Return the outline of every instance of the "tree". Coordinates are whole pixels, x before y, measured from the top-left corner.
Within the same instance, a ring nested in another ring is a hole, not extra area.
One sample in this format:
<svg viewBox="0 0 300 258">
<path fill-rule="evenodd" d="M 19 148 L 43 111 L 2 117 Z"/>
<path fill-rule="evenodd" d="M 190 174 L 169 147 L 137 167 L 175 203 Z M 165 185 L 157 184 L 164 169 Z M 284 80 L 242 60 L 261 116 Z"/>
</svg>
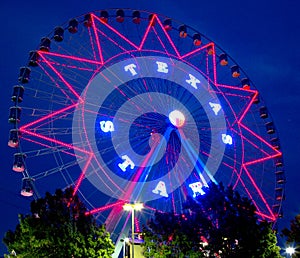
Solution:
<svg viewBox="0 0 300 258">
<path fill-rule="evenodd" d="M 300 243 L 300 214 L 298 214 L 290 223 L 290 229 L 286 228 L 285 227 L 282 231 L 283 236 L 286 238 L 287 244 L 292 244 L 296 246 L 298 250 L 297 250 L 299 253 L 300 247 L 299 249 Z"/>
<path fill-rule="evenodd" d="M 145 257 L 161 258 L 174 257 L 190 257 L 196 258 L 205 257 L 203 252 L 199 252 L 201 247 L 199 239 L 199 235 L 191 217 L 187 214 L 174 215 L 173 213 L 162 213 L 156 212 L 154 219 L 149 220 L 147 227 L 143 228 L 144 243 L 143 246 L 145 251 L 144 254 Z"/>
<path fill-rule="evenodd" d="M 230 187 L 225 190 L 222 184 L 218 185 L 211 183 L 209 188 L 205 189 L 206 195 L 200 195 L 195 199 L 189 197 L 183 207 L 185 214 L 176 215 L 169 213 L 156 213 L 154 219 L 150 220 L 147 226 L 144 230 L 145 239 L 144 248 L 146 257 L 156 257 L 153 253 L 158 253 L 163 257 L 214 257 L 247 258 L 258 257 L 271 258 L 281 257 L 279 253 L 280 249 L 276 244 L 277 240 L 270 223 L 258 221 L 255 207 L 249 199 L 242 197 Z"/>
<path fill-rule="evenodd" d="M 110 257 L 114 251 L 114 247 L 109 234 L 106 230 L 104 225 L 97 225 L 93 217 L 87 213 L 86 207 L 79 199 L 77 195 L 73 195 L 73 189 L 69 188 L 64 191 L 58 189 L 54 195 L 46 193 L 45 198 L 41 198 L 35 201 L 31 202 L 31 215 L 19 215 L 19 223 L 14 231 L 7 231 L 3 240 L 9 252 L 15 252 L 18 258 L 62 257 L 87 257 L 91 258 L 96 257 Z"/>
</svg>

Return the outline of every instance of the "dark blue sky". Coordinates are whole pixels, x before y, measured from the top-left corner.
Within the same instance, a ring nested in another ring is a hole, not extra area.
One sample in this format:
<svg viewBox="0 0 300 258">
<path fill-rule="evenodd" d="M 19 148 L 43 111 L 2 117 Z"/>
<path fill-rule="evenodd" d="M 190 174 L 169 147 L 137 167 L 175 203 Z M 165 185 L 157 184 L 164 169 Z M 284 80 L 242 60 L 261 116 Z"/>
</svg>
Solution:
<svg viewBox="0 0 300 258">
<path fill-rule="evenodd" d="M 255 84 L 262 96 L 274 120 L 281 142 L 287 180 L 286 191 L 286 200 L 284 204 L 284 217 L 279 225 L 287 225 L 292 218 L 300 211 L 300 193 L 299 186 L 300 176 L 298 163 L 300 152 L 300 138 L 299 134 L 300 124 L 299 112 L 300 108 L 300 47 L 300 24 L 298 16 L 299 2 L 295 0 L 279 1 L 268 1 L 258 0 L 242 2 L 238 1 L 202 1 L 192 0 L 186 1 L 154 0 L 150 1 L 136 0 L 113 0 L 61 1 L 53 0 L 51 1 L 1 1 L 0 6 L 1 37 L 0 44 L 1 53 L 0 64 L 0 72 L 1 102 L 0 115 L 2 136 L 0 140 L 1 155 L 0 192 L 1 213 L 0 232 L 1 239 L 7 229 L 14 229 L 17 222 L 17 213 L 27 213 L 29 206 L 29 201 L 20 197 L 19 192 L 21 184 L 20 176 L 12 171 L 13 152 L 7 146 L 8 133 L 10 128 L 7 122 L 12 86 L 17 83 L 19 68 L 26 64 L 29 51 L 36 48 L 41 38 L 51 32 L 55 26 L 61 25 L 71 18 L 81 15 L 90 11 L 112 8 L 125 8 L 145 10 L 156 12 L 180 21 L 193 27 L 210 38 L 225 50 L 243 69 Z M 1 244 L 0 255 L 5 249 Z"/>
</svg>

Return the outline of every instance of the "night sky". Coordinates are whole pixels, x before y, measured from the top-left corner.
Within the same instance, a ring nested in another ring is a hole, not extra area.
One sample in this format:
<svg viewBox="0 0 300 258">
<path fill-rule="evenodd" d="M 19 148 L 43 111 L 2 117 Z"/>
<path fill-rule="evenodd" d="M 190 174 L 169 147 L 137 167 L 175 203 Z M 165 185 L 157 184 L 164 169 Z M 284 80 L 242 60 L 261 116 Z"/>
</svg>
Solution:
<svg viewBox="0 0 300 258">
<path fill-rule="evenodd" d="M 7 145 L 8 134 L 10 127 L 7 121 L 9 107 L 13 104 L 10 100 L 13 85 L 17 83 L 19 68 L 27 63 L 28 54 L 30 50 L 36 49 L 42 37 L 48 35 L 55 27 L 64 23 L 70 19 L 92 11 L 113 8 L 126 8 L 142 10 L 159 13 L 191 26 L 207 36 L 224 49 L 242 68 L 255 84 L 266 104 L 271 114 L 280 138 L 287 181 L 286 188 L 286 200 L 284 204 L 284 216 L 279 223 L 279 228 L 289 225 L 289 221 L 294 218 L 296 214 L 300 213 L 300 193 L 299 186 L 300 176 L 298 163 L 300 152 L 300 117 L 299 113 L 300 107 L 300 39 L 299 2 L 295 0 L 267 1 L 260 0 L 246 1 L 202 1 L 192 0 L 186 1 L 154 0 L 150 1 L 140 0 L 118 0 L 56 1 L 1 1 L 0 6 L 1 37 L 0 44 L 1 53 L 0 64 L 1 107 L 0 112 L 2 138 L 0 138 L 1 157 L 0 190 L 1 215 L 0 232 L 1 238 L 8 229 L 14 229 L 18 221 L 18 213 L 26 214 L 29 210 L 30 200 L 20 196 L 21 176 L 12 171 L 13 151 Z M 5 247 L 0 245 L 0 256 L 5 252 Z"/>
</svg>

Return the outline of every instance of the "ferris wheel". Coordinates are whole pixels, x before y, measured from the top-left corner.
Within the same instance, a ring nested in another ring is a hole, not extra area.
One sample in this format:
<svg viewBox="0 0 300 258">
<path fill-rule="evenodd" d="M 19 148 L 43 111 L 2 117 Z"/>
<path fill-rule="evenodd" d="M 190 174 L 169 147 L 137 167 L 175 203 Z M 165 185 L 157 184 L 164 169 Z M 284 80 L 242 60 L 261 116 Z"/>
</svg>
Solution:
<svg viewBox="0 0 300 258">
<path fill-rule="evenodd" d="M 229 55 L 206 36 L 189 26 L 166 17 L 144 11 L 116 9 L 97 11 L 72 19 L 43 38 L 36 50 L 30 52 L 28 63 L 21 68 L 17 84 L 13 88 L 12 100 L 14 104 L 10 109 L 9 121 L 12 125 L 8 145 L 16 150 L 13 162 L 13 170 L 22 175 L 21 195 L 38 197 L 47 191 L 52 192 L 58 188 L 74 187 L 75 191 L 85 202 L 90 213 L 94 214 L 101 223 L 105 223 L 113 238 L 118 238 L 128 220 L 128 213 L 122 210 L 125 203 L 144 203 L 144 209 L 136 215 L 137 222 L 156 210 L 179 213 L 187 196 L 203 195 L 210 182 L 233 186 L 240 194 L 250 198 L 257 209 L 257 213 L 261 218 L 274 222 L 281 216 L 285 177 L 278 135 L 271 116 L 259 92 L 245 73 Z"/>
</svg>

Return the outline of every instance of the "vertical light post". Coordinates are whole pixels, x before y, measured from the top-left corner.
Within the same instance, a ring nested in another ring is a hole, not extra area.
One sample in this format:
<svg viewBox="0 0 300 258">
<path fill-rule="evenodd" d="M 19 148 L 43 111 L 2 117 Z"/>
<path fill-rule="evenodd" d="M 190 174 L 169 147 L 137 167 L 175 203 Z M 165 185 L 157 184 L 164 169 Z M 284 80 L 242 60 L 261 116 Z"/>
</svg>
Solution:
<svg viewBox="0 0 300 258">
<path fill-rule="evenodd" d="M 135 213 L 134 215 L 135 210 L 138 211 L 142 210 L 143 208 L 143 204 L 141 203 L 134 203 L 132 204 L 128 203 L 123 206 L 123 209 L 127 211 L 131 211 L 131 232 L 132 244 L 132 248 L 131 257 L 134 258 L 134 219 Z"/>
</svg>

